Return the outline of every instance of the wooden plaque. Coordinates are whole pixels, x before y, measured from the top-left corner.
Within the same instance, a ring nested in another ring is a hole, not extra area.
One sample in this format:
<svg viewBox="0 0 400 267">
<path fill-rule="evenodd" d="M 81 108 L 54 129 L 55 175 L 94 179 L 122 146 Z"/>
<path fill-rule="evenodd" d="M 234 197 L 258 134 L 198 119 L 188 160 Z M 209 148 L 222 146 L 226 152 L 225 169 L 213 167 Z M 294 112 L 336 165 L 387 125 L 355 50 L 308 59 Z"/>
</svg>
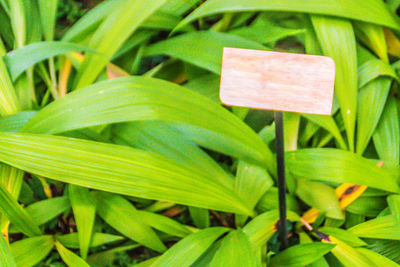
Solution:
<svg viewBox="0 0 400 267">
<path fill-rule="evenodd" d="M 224 48 L 221 77 L 220 92 L 220 98 L 223 103 L 230 106 L 237 106 L 261 109 L 327 115 L 331 115 L 334 88 L 335 66 L 334 61 L 329 57 L 310 55 L 253 50 L 246 49 Z"/>
</svg>

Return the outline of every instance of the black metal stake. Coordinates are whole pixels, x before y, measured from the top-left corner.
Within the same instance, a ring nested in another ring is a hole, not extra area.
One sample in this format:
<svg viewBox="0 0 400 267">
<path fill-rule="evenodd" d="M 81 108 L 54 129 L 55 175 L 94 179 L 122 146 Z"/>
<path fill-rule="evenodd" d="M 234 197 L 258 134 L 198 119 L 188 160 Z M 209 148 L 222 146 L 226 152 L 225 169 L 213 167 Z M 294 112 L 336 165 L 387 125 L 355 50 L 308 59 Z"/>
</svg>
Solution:
<svg viewBox="0 0 400 267">
<path fill-rule="evenodd" d="M 280 239 L 282 245 L 282 249 L 286 249 L 288 246 L 287 223 L 286 216 L 286 200 L 285 196 L 286 194 L 285 173 L 284 150 L 284 139 L 283 116 L 282 112 L 276 111 L 274 112 L 275 122 L 276 146 L 277 171 L 278 196 L 279 198 L 279 215 L 280 213 L 279 229 L 278 227 Z"/>
</svg>

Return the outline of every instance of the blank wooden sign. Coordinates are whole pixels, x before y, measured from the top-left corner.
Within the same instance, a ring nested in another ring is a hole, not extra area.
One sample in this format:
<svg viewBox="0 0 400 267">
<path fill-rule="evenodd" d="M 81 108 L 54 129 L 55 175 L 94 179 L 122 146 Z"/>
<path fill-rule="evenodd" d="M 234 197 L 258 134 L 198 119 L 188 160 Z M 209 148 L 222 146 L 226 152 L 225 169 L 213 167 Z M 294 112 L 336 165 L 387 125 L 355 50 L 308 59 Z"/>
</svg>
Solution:
<svg viewBox="0 0 400 267">
<path fill-rule="evenodd" d="M 246 49 L 224 48 L 221 77 L 220 92 L 220 98 L 223 103 L 227 105 L 272 110 L 327 115 L 331 115 L 334 88 L 335 66 L 334 62 L 330 57 L 299 54 L 252 50 Z"/>
</svg>

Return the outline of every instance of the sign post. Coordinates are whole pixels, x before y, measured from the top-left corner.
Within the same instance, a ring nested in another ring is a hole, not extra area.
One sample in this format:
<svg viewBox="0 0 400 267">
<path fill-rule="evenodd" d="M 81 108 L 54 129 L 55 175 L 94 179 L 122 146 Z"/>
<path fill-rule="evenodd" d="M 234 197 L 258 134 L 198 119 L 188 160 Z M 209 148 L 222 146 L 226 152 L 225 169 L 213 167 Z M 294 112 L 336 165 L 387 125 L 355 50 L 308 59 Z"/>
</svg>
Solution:
<svg viewBox="0 0 400 267">
<path fill-rule="evenodd" d="M 220 92 L 220 99 L 225 105 L 270 110 L 274 110 L 276 141 L 277 175 L 277 181 L 279 197 L 279 210 L 280 214 L 279 231 L 282 248 L 286 249 L 288 245 L 286 210 L 286 197 L 284 151 L 284 139 L 283 116 L 281 111 L 325 115 L 331 115 L 334 88 L 335 66 L 334 61 L 329 57 L 310 55 L 230 48 L 224 48 L 221 77 Z"/>
</svg>

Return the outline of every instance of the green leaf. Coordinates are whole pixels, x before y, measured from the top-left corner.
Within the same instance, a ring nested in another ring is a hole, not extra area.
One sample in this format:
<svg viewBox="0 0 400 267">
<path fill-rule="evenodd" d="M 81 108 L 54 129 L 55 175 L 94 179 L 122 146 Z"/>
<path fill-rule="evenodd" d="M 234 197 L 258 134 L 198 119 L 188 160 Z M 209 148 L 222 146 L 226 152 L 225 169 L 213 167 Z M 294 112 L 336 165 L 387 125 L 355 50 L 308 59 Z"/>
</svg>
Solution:
<svg viewBox="0 0 400 267">
<path fill-rule="evenodd" d="M 355 226 L 349 229 L 350 232 L 360 237 L 365 238 L 387 239 L 396 240 L 400 240 L 400 229 L 396 220 L 393 215 L 386 215 L 388 216 L 378 217 Z"/>
<path fill-rule="evenodd" d="M 233 192 L 199 170 L 179 164 L 160 155 L 127 147 L 77 139 L 56 136 L 13 133 L 0 133 L 0 160 L 29 172 L 60 181 L 86 187 L 144 198 L 160 200 L 187 205 L 251 215 L 251 211 Z"/>
<path fill-rule="evenodd" d="M 166 55 L 177 58 L 184 61 L 212 72 L 216 74 L 220 74 L 221 70 L 222 56 L 223 48 L 226 47 L 247 48 L 252 49 L 266 50 L 266 47 L 256 42 L 237 36 L 231 34 L 208 31 L 198 31 L 184 34 L 154 44 L 146 48 L 145 53 L 146 56 L 161 55 Z"/>
<path fill-rule="evenodd" d="M 191 233 L 191 231 L 183 225 L 180 223 L 174 220 L 162 215 L 160 215 L 156 213 L 139 210 L 136 210 L 138 219 L 139 220 L 143 223 L 157 230 L 168 234 L 174 236 L 180 237 L 184 237 Z"/>
<path fill-rule="evenodd" d="M 35 111 L 24 111 L 11 115 L 5 116 L 0 118 L 0 131 L 3 132 L 18 132 L 22 127 L 24 125 L 31 119 L 35 116 L 37 112 Z"/>
<path fill-rule="evenodd" d="M 15 199 L 7 190 L 3 185 L 0 185 L 0 209 L 1 213 L 5 214 L 9 220 L 19 228 L 25 234 L 29 236 L 33 236 L 40 235 L 41 232 L 38 226 L 33 219 L 19 204 Z"/>
<path fill-rule="evenodd" d="M 326 216 L 331 218 L 340 220 L 344 219 L 344 215 L 340 207 L 339 203 L 338 198 L 333 188 L 325 184 L 317 182 L 310 181 L 305 179 L 298 179 L 297 184 L 296 193 L 298 197 L 310 206 L 326 214 Z"/>
<path fill-rule="evenodd" d="M 294 29 L 282 27 L 271 21 L 266 13 L 261 13 L 257 18 L 250 26 L 246 26 L 234 29 L 228 32 L 231 34 L 237 35 L 244 38 L 255 41 L 262 44 L 265 44 L 273 42 L 292 36 L 304 33 L 304 29 Z"/>
<path fill-rule="evenodd" d="M 20 108 L 19 101 L 18 101 L 16 93 L 8 72 L 7 67 L 2 56 L 0 56 L 0 115 L 2 116 L 6 115 L 10 115 L 17 112 Z"/>
<path fill-rule="evenodd" d="M 89 267 L 89 265 L 81 258 L 66 248 L 59 242 L 56 239 L 55 244 L 55 245 L 63 261 L 70 267 Z"/>
<path fill-rule="evenodd" d="M 398 165 L 400 160 L 400 127 L 399 116 L 394 97 L 389 97 L 385 107 L 380 121 L 373 136 L 373 140 L 375 147 L 380 159 L 384 160 L 385 164 L 392 165 Z"/>
<path fill-rule="evenodd" d="M 346 150 L 347 150 L 347 146 L 333 117 L 329 116 L 320 115 L 308 114 L 304 114 L 303 116 L 312 122 L 323 128 L 333 135 L 338 142 L 340 148 Z"/>
<path fill-rule="evenodd" d="M 262 196 L 256 207 L 257 211 L 262 212 L 269 211 L 267 210 L 279 209 L 278 194 L 278 188 L 276 187 L 272 187 Z M 286 194 L 286 197 L 287 209 L 291 210 L 295 212 L 300 212 L 300 208 L 299 204 L 297 200 L 294 196 L 290 194 Z"/>
<path fill-rule="evenodd" d="M 302 13 L 321 14 L 342 17 L 368 22 L 385 26 L 396 29 L 400 29 L 399 23 L 393 15 L 389 11 L 383 2 L 370 0 L 343 0 L 339 1 L 331 0 L 326 0 L 322 5 L 320 1 L 312 0 L 247 0 L 244 5 L 243 0 L 208 0 L 183 20 L 177 27 L 178 28 L 200 18 L 226 12 L 269 11 L 304 12 Z"/>
<path fill-rule="evenodd" d="M 371 239 L 368 242 L 369 244 L 368 248 L 391 260 L 399 264 L 400 264 L 400 241 L 396 240 Z"/>
<path fill-rule="evenodd" d="M 274 158 L 271 152 L 253 130 L 249 128 L 246 124 L 228 111 L 209 99 L 183 87 L 158 79 L 143 77 L 127 77 L 99 83 L 81 90 L 69 94 L 65 97 L 54 102 L 43 109 L 29 122 L 24 126 L 23 131 L 38 133 L 58 133 L 91 126 L 120 122 L 138 120 L 158 120 L 175 123 L 194 141 L 205 147 L 231 155 L 249 159 L 263 165 L 267 165 L 270 172 L 275 173 Z M 88 104 L 87 99 L 92 99 Z"/>
<path fill-rule="evenodd" d="M 198 93 L 203 95 L 209 98 L 218 103 L 220 103 L 219 94 L 219 89 L 220 77 L 217 75 L 210 73 L 211 74 L 206 74 L 194 79 L 189 80 L 188 82 L 184 84 L 184 86 L 197 92 Z"/>
<path fill-rule="evenodd" d="M 49 42 L 39 42 L 28 45 L 12 51 L 8 53 L 4 59 L 7 64 L 12 80 L 14 81 L 25 71 L 30 67 L 34 65 L 39 62 L 57 55 L 66 54 L 70 52 L 77 51 L 82 51 L 95 52 L 95 50 L 79 45 L 71 43 L 66 42 L 54 41 Z"/>
<path fill-rule="evenodd" d="M 206 209 L 199 208 L 193 207 L 189 207 L 189 210 L 190 216 L 195 226 L 202 229 L 210 227 L 210 220 L 209 211 Z"/>
<path fill-rule="evenodd" d="M 387 206 L 385 197 L 367 197 L 361 196 L 345 208 L 345 210 L 353 213 L 370 217 L 375 217 Z"/>
<path fill-rule="evenodd" d="M 277 224 L 279 219 L 279 215 L 277 210 L 273 210 L 261 214 L 254 218 L 248 223 L 247 223 L 243 229 L 243 231 L 247 236 L 253 248 L 257 248 L 261 246 L 267 242 L 277 230 Z M 291 211 L 287 211 L 287 216 L 288 220 L 297 220 L 299 219 L 298 215 Z"/>
<path fill-rule="evenodd" d="M 371 49 L 377 55 L 385 62 L 388 63 L 389 61 L 387 53 L 387 47 L 383 29 L 383 27 L 363 22 L 354 22 L 356 34 L 361 41 L 363 43 Z"/>
<path fill-rule="evenodd" d="M 336 65 L 335 86 L 335 93 L 338 98 L 345 127 L 350 150 L 354 152 L 354 140 L 355 126 L 357 107 L 357 62 L 356 41 L 352 25 L 349 21 L 330 17 L 316 16 L 312 15 L 311 18 L 317 36 L 322 49 L 325 55 L 330 57 L 334 60 Z"/>
<path fill-rule="evenodd" d="M 74 215 L 75 220 L 79 236 L 80 252 L 82 258 L 86 260 L 91 241 L 95 218 L 95 214 L 96 206 L 93 198 L 88 189 L 79 186 L 69 185 L 68 190 L 69 194 L 69 198 Z"/>
<path fill-rule="evenodd" d="M 3 266 L 15 267 L 16 265 L 12 254 L 10 250 L 10 248 L 3 236 L 1 234 L 0 239 L 0 265 Z"/>
<path fill-rule="evenodd" d="M 370 261 L 374 262 L 376 266 L 381 266 L 396 267 L 400 266 L 400 265 L 385 257 L 369 249 L 363 248 L 359 248 L 356 250 L 368 258 Z"/>
<path fill-rule="evenodd" d="M 41 225 L 55 218 L 62 213 L 66 211 L 71 207 L 69 199 L 66 197 L 54 197 L 46 200 L 38 201 L 32 204 L 25 208 L 25 211 L 31 216 L 33 220 L 37 225 Z"/>
<path fill-rule="evenodd" d="M 124 237 L 116 235 L 104 233 L 93 233 L 90 245 L 90 247 L 97 247 L 118 241 L 121 241 L 125 239 Z M 62 243 L 65 247 L 74 249 L 78 249 L 80 248 L 79 235 L 78 233 L 69 233 L 71 234 L 59 235 L 61 236 L 56 236 L 56 239 Z"/>
<path fill-rule="evenodd" d="M 317 242 L 306 244 L 301 244 L 293 246 L 287 249 L 273 257 L 271 261 L 269 266 L 283 266 L 287 267 L 304 266 L 312 263 L 326 254 L 332 250 L 336 246 L 333 244 L 329 244 Z"/>
<path fill-rule="evenodd" d="M 230 229 L 219 227 L 211 227 L 192 234 L 186 237 L 177 243 L 169 249 L 150 266 L 154 267 L 163 266 L 173 266 L 188 267 L 207 250 L 216 239 L 229 230 Z"/>
<path fill-rule="evenodd" d="M 15 44 L 16 48 L 20 48 L 20 47 L 24 46 L 26 39 L 26 25 L 24 1 L 20 0 L 17 0 L 13 1 L 8 1 L 10 13 L 9 13 L 15 41 Z"/>
<path fill-rule="evenodd" d="M 39 236 L 30 238 L 23 239 L 12 243 L 10 247 L 16 261 L 17 266 L 22 266 L 27 267 L 34 266 L 45 258 L 50 252 L 54 246 L 54 241 L 52 236 L 48 235 Z"/>
<path fill-rule="evenodd" d="M 101 71 L 106 65 L 111 58 L 121 46 L 144 21 L 165 3 L 168 1 L 164 0 L 155 0 L 150 3 L 141 1 L 131 0 L 126 0 L 113 10 L 113 11 L 98 28 L 89 42 L 89 47 L 98 51 L 102 55 L 91 54 L 87 55 L 81 65 L 77 75 L 74 88 L 81 88 L 91 84 L 97 77 Z M 134 16 L 131 14 L 137 14 Z"/>
<path fill-rule="evenodd" d="M 386 100 L 390 90 L 392 79 L 387 77 L 381 77 L 383 78 L 378 78 L 368 83 L 367 85 L 360 89 L 358 100 L 357 127 L 357 137 L 356 150 L 358 154 L 362 155 L 366 148 L 373 134 L 378 123 L 384 108 Z"/>
<path fill-rule="evenodd" d="M 290 172 L 296 177 L 320 181 L 339 183 L 350 183 L 362 185 L 366 185 L 370 187 L 385 190 L 389 192 L 400 192 L 396 177 L 389 171 L 383 168 L 377 167 L 375 163 L 350 152 L 337 149 L 327 148 L 318 148 L 316 149 L 304 149 L 287 153 L 287 159 Z"/>
<path fill-rule="evenodd" d="M 235 179 L 235 191 L 239 197 L 241 197 L 247 203 L 249 207 L 254 208 L 255 206 L 263 195 L 273 184 L 273 180 L 265 169 L 256 165 L 240 160 L 237 169 L 237 175 Z M 243 225 L 247 217 L 242 217 L 240 220 L 238 217 L 235 218 L 240 225 Z"/>
<path fill-rule="evenodd" d="M 76 42 L 80 41 L 85 38 L 98 28 L 102 21 L 110 14 L 110 10 L 114 10 L 117 7 L 125 2 L 125 0 L 115 0 L 111 1 L 105 1 L 100 3 L 91 9 L 84 15 L 66 31 L 62 38 L 63 41 L 67 41 Z"/>
<path fill-rule="evenodd" d="M 400 225 L 400 195 L 391 195 L 387 197 L 387 202 L 391 212 L 396 220 Z"/>
<path fill-rule="evenodd" d="M 247 237 L 242 230 L 236 230 L 231 232 L 223 238 L 220 246 L 216 252 L 211 262 L 210 261 L 210 266 L 230 267 L 256 266 L 256 254 L 253 250 Z"/>
<path fill-rule="evenodd" d="M 333 236 L 341 240 L 352 247 L 366 246 L 368 244 L 359 238 L 354 234 L 350 232 L 340 228 L 327 227 L 323 227 L 318 229 L 318 231 L 324 234 L 331 236 Z"/>
<path fill-rule="evenodd" d="M 385 63 L 381 60 L 372 57 L 371 59 L 370 59 L 358 66 L 358 85 L 360 88 L 366 85 L 371 81 L 379 77 L 384 76 L 391 77 L 399 81 L 399 79 L 396 73 L 392 67 L 388 64 Z"/>
<path fill-rule="evenodd" d="M 331 251 L 334 256 L 345 266 L 351 267 L 354 266 L 363 266 L 367 267 L 368 266 L 372 267 L 376 266 L 369 258 L 360 253 L 354 248 L 348 245 L 348 244 L 330 236 L 329 239 L 333 240 L 336 245 Z"/>
<path fill-rule="evenodd" d="M 39 3 L 41 22 L 42 27 L 46 42 L 47 41 L 52 41 L 54 38 L 55 27 L 56 21 L 57 9 L 59 1 L 60 0 L 39 0 L 38 3 Z"/>
<path fill-rule="evenodd" d="M 123 145 L 128 145 L 149 151 L 159 153 L 167 157 L 183 164 L 186 164 L 204 170 L 208 175 L 212 176 L 222 184 L 233 189 L 233 184 L 231 181 L 231 177 L 206 153 L 185 137 L 183 133 L 174 128 L 173 125 L 160 121 L 137 121 L 131 123 L 119 124 L 114 127 L 112 131 L 112 139 L 115 143 Z"/>
<path fill-rule="evenodd" d="M 100 192 L 95 192 L 94 196 L 96 200 L 97 208 L 97 212 L 103 220 L 115 229 L 131 239 L 152 249 L 159 252 L 162 252 L 167 249 L 152 229 L 141 221 L 141 215 L 137 211 L 134 206 L 130 204 L 127 200 L 120 196 L 112 194 Z"/>
</svg>

